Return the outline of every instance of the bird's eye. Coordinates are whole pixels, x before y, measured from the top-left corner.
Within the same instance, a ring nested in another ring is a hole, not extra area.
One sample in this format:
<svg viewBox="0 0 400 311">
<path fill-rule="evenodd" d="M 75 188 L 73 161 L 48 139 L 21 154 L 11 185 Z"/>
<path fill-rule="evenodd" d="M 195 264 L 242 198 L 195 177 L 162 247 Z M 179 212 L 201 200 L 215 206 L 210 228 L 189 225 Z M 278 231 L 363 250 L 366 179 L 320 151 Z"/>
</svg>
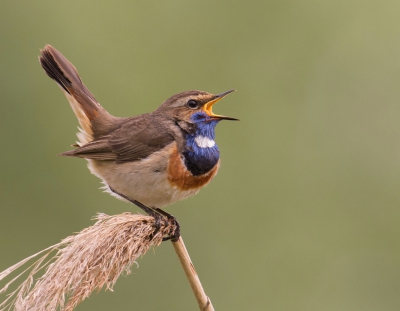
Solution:
<svg viewBox="0 0 400 311">
<path fill-rule="evenodd" d="M 196 101 L 192 99 L 187 102 L 187 106 L 192 109 L 195 109 L 199 107 L 199 103 Z"/>
</svg>

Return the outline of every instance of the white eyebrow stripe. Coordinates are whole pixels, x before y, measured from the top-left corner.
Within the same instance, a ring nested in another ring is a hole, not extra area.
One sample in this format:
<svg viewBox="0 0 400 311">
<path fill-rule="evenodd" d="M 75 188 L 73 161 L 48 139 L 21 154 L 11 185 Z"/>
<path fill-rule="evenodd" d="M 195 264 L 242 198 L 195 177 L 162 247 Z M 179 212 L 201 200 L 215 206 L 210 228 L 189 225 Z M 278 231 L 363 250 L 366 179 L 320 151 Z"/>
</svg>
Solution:
<svg viewBox="0 0 400 311">
<path fill-rule="evenodd" d="M 215 141 L 207 137 L 201 135 L 197 135 L 194 140 L 199 147 L 202 148 L 211 148 L 215 146 Z"/>
</svg>

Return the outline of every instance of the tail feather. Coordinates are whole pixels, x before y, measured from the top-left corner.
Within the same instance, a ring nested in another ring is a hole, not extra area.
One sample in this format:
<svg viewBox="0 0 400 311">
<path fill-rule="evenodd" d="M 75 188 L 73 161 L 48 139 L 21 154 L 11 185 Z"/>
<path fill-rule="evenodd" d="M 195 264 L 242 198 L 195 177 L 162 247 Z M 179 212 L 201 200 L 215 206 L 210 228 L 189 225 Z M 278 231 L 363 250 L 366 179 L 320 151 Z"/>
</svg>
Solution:
<svg viewBox="0 0 400 311">
<path fill-rule="evenodd" d="M 97 101 L 93 95 L 82 82 L 76 69 L 63 55 L 50 45 L 46 45 L 42 51 L 39 60 L 41 65 L 49 77 L 56 81 L 58 85 L 62 88 L 81 126 L 80 131 L 77 135 L 79 140 L 78 144 L 82 146 L 92 141 L 98 136 L 107 131 L 107 127 L 112 126 L 114 119 L 118 119 L 110 115 Z"/>
</svg>

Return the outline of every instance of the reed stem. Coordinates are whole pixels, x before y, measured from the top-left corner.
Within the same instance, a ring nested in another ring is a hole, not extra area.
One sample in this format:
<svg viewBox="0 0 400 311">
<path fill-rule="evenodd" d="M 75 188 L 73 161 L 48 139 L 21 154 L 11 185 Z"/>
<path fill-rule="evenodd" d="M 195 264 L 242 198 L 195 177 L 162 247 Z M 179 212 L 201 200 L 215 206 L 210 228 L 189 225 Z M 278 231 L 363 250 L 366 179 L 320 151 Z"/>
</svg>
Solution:
<svg viewBox="0 0 400 311">
<path fill-rule="evenodd" d="M 189 282 L 198 304 L 201 311 L 214 311 L 214 308 L 209 298 L 206 294 L 202 286 L 199 278 L 191 261 L 190 257 L 186 248 L 183 241 L 181 236 L 177 242 L 171 242 L 179 259 L 183 269 Z"/>
</svg>

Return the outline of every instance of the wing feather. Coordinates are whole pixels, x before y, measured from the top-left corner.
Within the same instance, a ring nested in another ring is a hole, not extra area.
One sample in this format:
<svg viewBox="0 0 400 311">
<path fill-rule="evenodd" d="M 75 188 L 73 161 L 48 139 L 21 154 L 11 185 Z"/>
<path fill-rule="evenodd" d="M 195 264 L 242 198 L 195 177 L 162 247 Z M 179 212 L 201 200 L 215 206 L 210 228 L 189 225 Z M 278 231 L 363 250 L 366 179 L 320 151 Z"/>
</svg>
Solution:
<svg viewBox="0 0 400 311">
<path fill-rule="evenodd" d="M 122 163 L 136 161 L 143 159 L 174 141 L 174 137 L 164 128 L 149 115 L 143 115 L 127 119 L 121 126 L 107 135 L 93 141 L 72 151 L 70 151 L 60 154 L 64 156 L 80 157 L 82 158 L 106 161 L 114 160 L 117 163 Z"/>
</svg>

